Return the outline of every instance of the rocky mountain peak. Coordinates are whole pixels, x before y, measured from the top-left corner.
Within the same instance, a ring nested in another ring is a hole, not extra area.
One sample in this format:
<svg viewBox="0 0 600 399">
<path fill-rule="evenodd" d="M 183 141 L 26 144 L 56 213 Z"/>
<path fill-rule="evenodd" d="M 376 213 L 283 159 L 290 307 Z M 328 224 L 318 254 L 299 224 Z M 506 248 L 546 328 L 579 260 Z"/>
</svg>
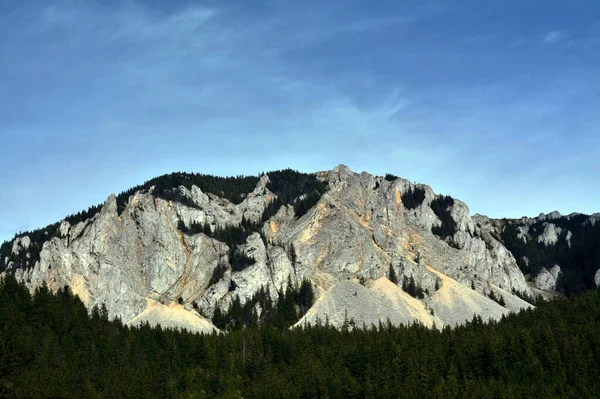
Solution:
<svg viewBox="0 0 600 399">
<path fill-rule="evenodd" d="M 53 290 L 68 285 L 90 308 L 104 304 L 110 315 L 135 325 L 145 321 L 177 325 L 205 330 L 211 319 L 218 318 L 235 306 L 251 303 L 263 291 L 276 303 L 288 286 L 299 287 L 303 281 L 309 283 L 318 298 L 302 322 L 330 319 L 335 324 L 344 313 L 352 314 L 369 325 L 389 317 L 395 323 L 417 321 L 438 326 L 460 324 L 476 315 L 492 319 L 530 305 L 513 295 L 515 291 L 528 296 L 529 288 L 511 253 L 504 247 L 494 229 L 493 221 L 481 216 L 471 217 L 466 204 L 450 197 L 436 194 L 430 187 L 390 175 L 379 177 L 365 172 L 355 173 L 343 164 L 330 171 L 306 175 L 289 170 L 268 173 L 256 179 L 219 179 L 202 175 L 170 175 L 118 196 L 111 195 L 100 209 L 80 220 L 64 221 L 49 231 L 47 239 L 39 240 L 39 255 L 31 262 L 22 262 L 14 255 L 5 268 L 33 288 L 45 282 Z M 12 242 L 19 257 L 28 251 L 25 236 Z M 262 305 L 258 301 L 254 306 L 259 313 Z M 176 183 L 170 187 L 164 180 Z"/>
</svg>

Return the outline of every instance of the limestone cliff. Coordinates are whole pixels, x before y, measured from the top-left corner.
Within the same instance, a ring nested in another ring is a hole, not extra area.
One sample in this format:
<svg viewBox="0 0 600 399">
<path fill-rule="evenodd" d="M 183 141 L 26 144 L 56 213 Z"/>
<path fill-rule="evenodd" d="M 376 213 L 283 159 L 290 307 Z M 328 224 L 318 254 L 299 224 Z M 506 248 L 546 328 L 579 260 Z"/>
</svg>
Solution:
<svg viewBox="0 0 600 399">
<path fill-rule="evenodd" d="M 530 290 L 512 255 L 502 244 L 488 219 L 471 217 L 467 205 L 459 201 L 436 195 L 431 188 L 399 178 L 377 177 L 364 172 L 357 174 L 341 164 L 333 170 L 315 174 L 329 188 L 309 210 L 300 212 L 298 205 L 302 199 L 315 193 L 306 193 L 295 199 L 283 201 L 271 190 L 268 173 L 238 204 L 197 187 L 175 187 L 178 201 L 161 198 L 151 188 L 132 193 L 121 211 L 114 195 L 110 196 L 97 214 L 73 225 L 63 220 L 54 236 L 44 241 L 38 258 L 26 267 L 18 266 L 11 258 L 26 259 L 31 243 L 27 235 L 14 240 L 11 249 L 16 255 L 5 258 L 6 272 L 13 273 L 32 289 L 45 283 L 54 291 L 66 285 L 89 307 L 105 304 L 110 316 L 134 325 L 145 321 L 203 331 L 215 329 L 210 322 L 216 308 L 226 310 L 237 296 L 244 304 L 262 287 L 268 288 L 274 301 L 289 279 L 295 286 L 304 280 L 310 281 L 319 299 L 299 323 L 329 320 L 337 326 L 349 321 L 367 325 L 390 321 L 396 324 L 418 321 L 430 326 L 456 325 L 479 315 L 486 319 L 497 319 L 504 314 L 531 306 L 515 296 L 514 292 L 529 294 Z M 232 248 L 212 235 L 210 231 L 249 222 L 259 227 L 234 249 L 254 261 L 243 268 L 232 268 Z M 413 280 L 424 294 L 415 299 L 402 289 L 403 282 Z M 186 229 L 195 224 L 209 226 L 210 230 L 198 232 Z M 392 273 L 397 277 L 397 284 L 387 280 Z M 264 213 L 275 205 L 277 209 L 271 214 Z M 548 241 L 554 239 L 550 230 Z"/>
</svg>

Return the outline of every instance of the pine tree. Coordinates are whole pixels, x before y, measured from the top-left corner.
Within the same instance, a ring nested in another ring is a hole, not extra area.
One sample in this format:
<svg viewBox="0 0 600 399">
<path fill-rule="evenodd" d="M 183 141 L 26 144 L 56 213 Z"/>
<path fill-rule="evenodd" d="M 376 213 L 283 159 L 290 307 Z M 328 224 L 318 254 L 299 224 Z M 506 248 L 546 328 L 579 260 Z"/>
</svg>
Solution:
<svg viewBox="0 0 600 399">
<path fill-rule="evenodd" d="M 389 280 L 393 283 L 397 285 L 398 283 L 398 279 L 394 268 L 391 264 L 389 267 Z"/>
</svg>

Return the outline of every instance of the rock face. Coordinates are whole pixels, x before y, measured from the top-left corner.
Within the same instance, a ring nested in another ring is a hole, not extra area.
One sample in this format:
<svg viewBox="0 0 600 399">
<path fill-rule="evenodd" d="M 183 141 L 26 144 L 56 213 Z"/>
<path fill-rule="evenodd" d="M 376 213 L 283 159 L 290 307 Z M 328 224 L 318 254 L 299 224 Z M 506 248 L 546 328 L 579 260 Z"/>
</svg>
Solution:
<svg viewBox="0 0 600 399">
<path fill-rule="evenodd" d="M 544 223 L 544 230 L 542 234 L 538 238 L 538 242 L 545 244 L 547 246 L 556 244 L 559 238 L 559 236 L 562 232 L 561 228 L 552 223 Z"/>
<path fill-rule="evenodd" d="M 557 278 L 561 268 L 558 268 L 558 273 L 555 268 L 557 267 L 556 265 L 553 269 L 554 273 L 550 272 L 546 268 L 542 268 L 535 280 L 535 284 L 537 288 L 544 291 L 548 291 L 553 292 L 556 288 Z"/>
<path fill-rule="evenodd" d="M 599 268 L 595 275 L 595 283 L 597 288 L 600 288 L 600 270 Z"/>
<path fill-rule="evenodd" d="M 490 219 L 480 216 L 475 216 L 476 220 L 489 222 L 489 229 L 499 237 L 516 258 L 518 265 L 534 288 L 544 291 L 544 297 L 555 297 L 549 293 L 572 295 L 595 287 L 594 273 L 597 268 L 596 260 L 600 252 L 600 226 L 596 222 L 598 213 L 590 216 L 584 214 L 574 213 L 564 216 L 556 211 L 533 218 L 507 219 Z"/>
<path fill-rule="evenodd" d="M 181 202 L 167 201 L 147 192 L 137 192 L 130 197 L 123 211 L 119 212 L 115 196 L 110 196 L 98 214 L 73 226 L 65 221 L 59 227 L 60 235 L 44 242 L 38 261 L 28 269 L 8 269 L 32 289 L 44 283 L 54 290 L 67 285 L 79 296 L 87 307 L 105 304 L 110 315 L 134 325 L 144 321 L 208 332 L 214 329 L 209 320 L 216 308 L 226 310 L 237 295 L 244 304 L 262 287 L 268 288 L 273 299 L 289 279 L 295 286 L 308 279 L 315 288 L 318 300 L 299 323 L 327 321 L 339 326 L 352 319 L 356 325 L 370 325 L 389 320 L 395 324 L 418 321 L 430 326 L 457 325 L 479 315 L 485 319 L 498 319 L 504 314 L 530 306 L 512 294 L 515 290 L 529 295 L 530 290 L 512 255 L 498 239 L 491 221 L 483 216 L 471 217 L 467 205 L 455 199 L 440 211 L 441 198 L 430 187 L 399 178 L 392 181 L 365 173 L 355 173 L 342 164 L 331 171 L 317 174 L 330 188 L 313 207 L 298 218 L 292 205 L 284 205 L 262 224 L 263 211 L 278 197 L 268 189 L 269 177 L 263 176 L 254 190 L 238 205 L 195 187 L 178 187 L 179 194 L 188 200 Z M 197 223 L 208 224 L 213 228 L 239 225 L 243 219 L 261 224 L 260 233 L 251 234 L 237 249 L 256 261 L 242 270 L 232 270 L 229 246 L 203 233 L 187 235 L 179 228 Z M 402 289 L 403 283 L 411 280 L 424 292 L 423 298 L 415 299 Z M 22 254 L 27 252 L 28 238 L 24 237 L 12 248 Z M 504 298 L 504 307 L 489 298 L 492 292 Z M 392 268 L 398 279 L 398 285 L 388 281 Z"/>
</svg>

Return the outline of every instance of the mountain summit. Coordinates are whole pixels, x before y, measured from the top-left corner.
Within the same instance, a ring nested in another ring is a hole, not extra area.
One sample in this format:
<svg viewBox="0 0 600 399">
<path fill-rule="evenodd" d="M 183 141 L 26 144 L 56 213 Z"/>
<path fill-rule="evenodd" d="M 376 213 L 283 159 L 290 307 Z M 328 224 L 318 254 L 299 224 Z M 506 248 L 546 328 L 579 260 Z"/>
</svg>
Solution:
<svg viewBox="0 0 600 399">
<path fill-rule="evenodd" d="M 265 320 L 272 308 L 290 302 L 288 324 L 329 323 L 339 326 L 349 323 L 368 326 L 389 321 L 394 324 L 420 322 L 429 326 L 455 326 L 473 318 L 498 319 L 508 313 L 531 307 L 523 298 L 531 297 L 531 290 L 512 253 L 505 247 L 494 223 L 470 215 L 467 205 L 453 198 L 435 194 L 430 187 L 390 175 L 383 177 L 354 172 L 341 164 L 331 171 L 304 174 L 290 170 L 271 172 L 258 177 L 221 178 L 194 174 L 174 174 L 157 178 L 117 196 L 112 195 L 101 205 L 35 232 L 22 234 L 2 246 L 0 264 L 4 272 L 13 274 L 32 290 L 44 284 L 54 291 L 66 287 L 79 296 L 88 309 L 105 307 L 109 315 L 132 325 L 147 323 L 207 332 L 240 320 Z"/>
</svg>

